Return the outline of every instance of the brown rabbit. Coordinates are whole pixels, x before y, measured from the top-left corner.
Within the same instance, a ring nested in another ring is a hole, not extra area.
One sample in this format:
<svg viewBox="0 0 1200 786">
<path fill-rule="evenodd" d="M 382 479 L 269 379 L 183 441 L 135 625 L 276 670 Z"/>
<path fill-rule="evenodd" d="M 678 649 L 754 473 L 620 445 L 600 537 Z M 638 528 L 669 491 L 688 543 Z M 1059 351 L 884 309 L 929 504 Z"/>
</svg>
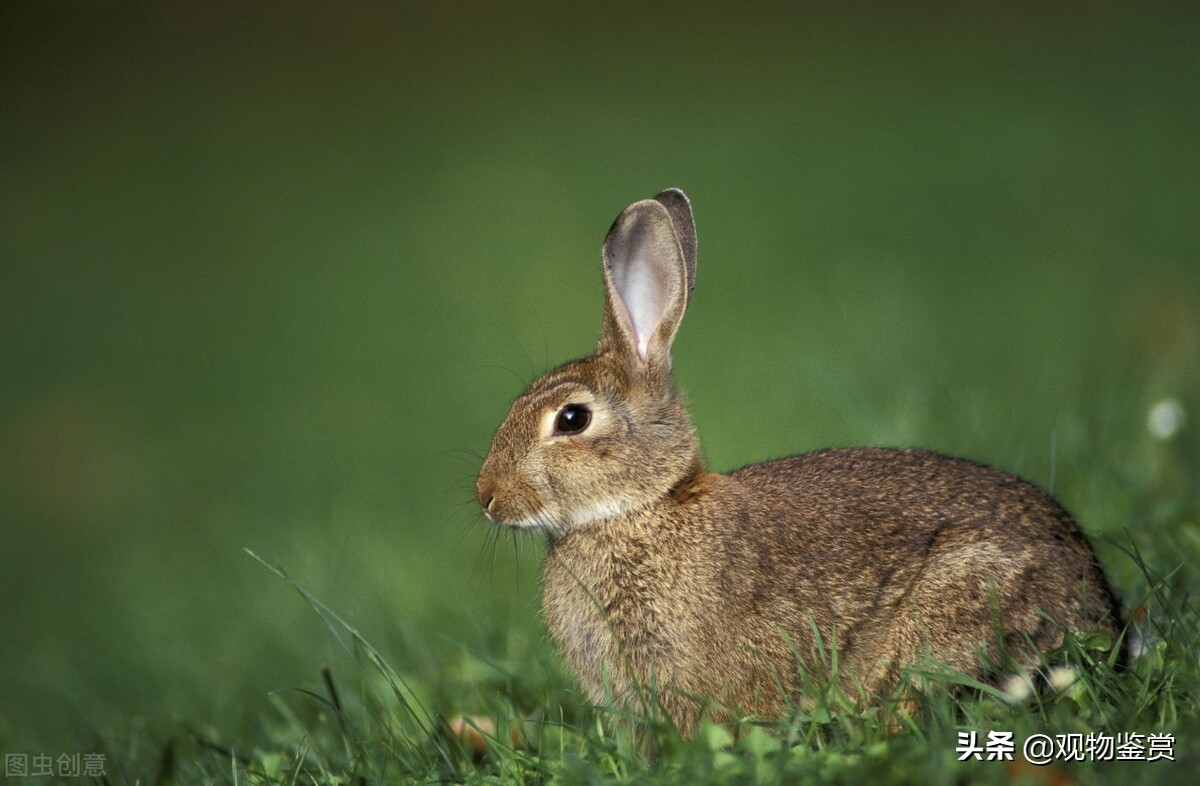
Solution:
<svg viewBox="0 0 1200 786">
<path fill-rule="evenodd" d="M 1063 641 L 1065 631 L 1117 632 L 1117 606 L 1092 550 L 1070 515 L 1049 494 L 1001 470 L 925 451 L 864 448 L 819 451 L 717 474 L 707 470 L 683 399 L 672 383 L 670 350 L 695 282 L 696 238 L 690 203 L 674 188 L 629 206 L 615 221 L 602 248 L 607 309 L 597 353 L 550 371 L 515 401 L 497 432 L 476 484 L 477 499 L 491 522 L 549 535 L 544 574 L 544 609 L 551 631 L 593 702 L 636 707 L 639 686 L 655 686 L 659 702 L 685 735 L 693 731 L 706 698 L 727 709 L 779 717 L 800 687 L 798 655 L 809 670 L 829 675 L 817 648 L 837 646 L 841 683 L 868 702 L 894 689 L 904 668 L 925 658 L 976 678 L 985 678 L 985 656 L 1002 648 L 1026 666 Z"/>
</svg>

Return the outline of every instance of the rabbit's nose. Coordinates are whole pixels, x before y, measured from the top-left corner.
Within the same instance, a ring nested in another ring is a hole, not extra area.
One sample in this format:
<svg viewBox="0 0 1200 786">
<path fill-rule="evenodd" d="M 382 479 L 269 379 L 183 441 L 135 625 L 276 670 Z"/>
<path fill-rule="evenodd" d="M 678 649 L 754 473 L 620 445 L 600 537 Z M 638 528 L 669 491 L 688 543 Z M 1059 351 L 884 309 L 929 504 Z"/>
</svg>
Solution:
<svg viewBox="0 0 1200 786">
<path fill-rule="evenodd" d="M 484 514 L 489 520 L 492 520 L 491 511 L 495 502 L 495 484 L 489 479 L 485 479 L 481 477 L 476 484 L 476 496 Z"/>
</svg>

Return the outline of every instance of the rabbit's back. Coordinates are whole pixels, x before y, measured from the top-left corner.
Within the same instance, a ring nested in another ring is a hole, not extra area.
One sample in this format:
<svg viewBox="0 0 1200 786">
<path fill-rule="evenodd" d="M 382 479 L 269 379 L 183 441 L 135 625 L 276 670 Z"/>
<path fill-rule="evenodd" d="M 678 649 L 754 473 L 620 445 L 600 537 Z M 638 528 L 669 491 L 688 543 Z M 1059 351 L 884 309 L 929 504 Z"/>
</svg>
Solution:
<svg viewBox="0 0 1200 786">
<path fill-rule="evenodd" d="M 747 466 L 728 473 L 751 493 L 765 525 L 779 529 L 778 537 L 801 536 L 813 546 L 820 544 L 832 561 L 890 557 L 889 562 L 925 556 L 979 541 L 1014 553 L 1028 550 L 1067 551 L 1090 563 L 1092 550 L 1070 515 L 1047 492 L 1007 472 L 967 460 L 915 449 L 850 448 L 818 451 Z"/>
</svg>

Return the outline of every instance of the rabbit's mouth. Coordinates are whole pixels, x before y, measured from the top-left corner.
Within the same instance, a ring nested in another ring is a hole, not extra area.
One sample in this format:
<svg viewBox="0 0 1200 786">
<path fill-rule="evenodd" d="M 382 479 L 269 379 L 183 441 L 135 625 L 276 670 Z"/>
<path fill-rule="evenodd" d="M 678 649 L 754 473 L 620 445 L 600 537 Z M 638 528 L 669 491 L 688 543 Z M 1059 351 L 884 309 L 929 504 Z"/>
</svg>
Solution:
<svg viewBox="0 0 1200 786">
<path fill-rule="evenodd" d="M 632 507 L 627 500 L 616 498 L 604 499 L 564 510 L 554 510 L 529 497 L 533 497 L 532 493 L 522 494 L 520 490 L 509 490 L 505 493 L 495 493 L 484 487 L 478 497 L 484 516 L 493 524 L 519 530 L 539 532 L 553 536 L 559 536 L 573 529 L 602 523 L 619 517 L 631 511 Z"/>
<path fill-rule="evenodd" d="M 492 478 L 481 475 L 476 488 L 477 499 L 483 514 L 491 523 L 517 529 L 548 530 L 555 527 L 554 517 L 540 504 L 534 491 L 523 484 L 513 484 L 498 482 Z"/>
<path fill-rule="evenodd" d="M 568 528 L 556 517 L 541 509 L 518 516 L 499 515 L 495 510 L 489 510 L 485 508 L 484 515 L 492 524 L 509 528 L 515 530 L 528 531 L 548 535 L 552 537 L 564 534 Z"/>
</svg>

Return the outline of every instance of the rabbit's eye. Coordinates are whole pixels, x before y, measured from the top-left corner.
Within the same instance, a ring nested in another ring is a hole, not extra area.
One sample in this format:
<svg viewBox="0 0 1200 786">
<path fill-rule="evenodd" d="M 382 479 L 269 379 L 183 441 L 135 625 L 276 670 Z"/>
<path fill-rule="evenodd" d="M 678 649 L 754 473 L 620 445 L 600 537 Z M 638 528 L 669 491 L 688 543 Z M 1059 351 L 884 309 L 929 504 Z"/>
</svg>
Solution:
<svg viewBox="0 0 1200 786">
<path fill-rule="evenodd" d="M 586 406 L 578 404 L 569 404 L 560 411 L 555 422 L 555 434 L 568 435 L 577 434 L 586 429 L 590 422 L 591 412 Z"/>
</svg>

